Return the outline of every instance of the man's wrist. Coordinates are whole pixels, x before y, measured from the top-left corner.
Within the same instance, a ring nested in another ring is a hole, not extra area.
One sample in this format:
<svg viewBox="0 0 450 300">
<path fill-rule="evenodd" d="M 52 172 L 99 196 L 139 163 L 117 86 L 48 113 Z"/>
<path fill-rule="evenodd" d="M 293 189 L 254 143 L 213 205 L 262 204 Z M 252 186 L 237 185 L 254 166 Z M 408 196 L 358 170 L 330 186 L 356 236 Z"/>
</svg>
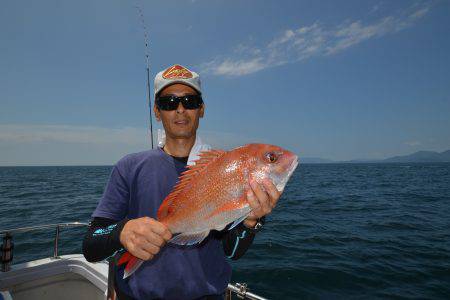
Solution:
<svg viewBox="0 0 450 300">
<path fill-rule="evenodd" d="M 244 228 L 244 229 L 253 233 L 260 231 L 265 222 L 265 218 L 264 216 L 256 220 L 246 220 L 243 222 Z M 250 221 L 247 223 L 246 225 L 246 221 Z M 254 225 L 252 226 L 247 226 L 249 225 Z M 248 224 L 249 223 L 251 224 Z"/>
<path fill-rule="evenodd" d="M 254 227 L 257 223 L 258 220 L 256 219 L 254 220 L 244 220 L 243 225 L 247 228 L 252 229 L 250 228 L 254 228 Z"/>
</svg>

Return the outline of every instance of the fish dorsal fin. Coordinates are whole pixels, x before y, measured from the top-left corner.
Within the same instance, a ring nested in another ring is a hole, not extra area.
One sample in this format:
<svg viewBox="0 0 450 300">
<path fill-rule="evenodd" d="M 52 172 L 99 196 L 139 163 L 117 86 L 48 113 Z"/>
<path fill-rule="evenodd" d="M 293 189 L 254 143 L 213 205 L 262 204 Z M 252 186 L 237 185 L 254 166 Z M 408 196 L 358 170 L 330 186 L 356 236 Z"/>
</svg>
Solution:
<svg viewBox="0 0 450 300">
<path fill-rule="evenodd" d="M 191 183 L 192 179 L 202 172 L 206 167 L 227 152 L 223 150 L 214 150 L 203 151 L 199 153 L 199 159 L 195 161 L 195 165 L 187 166 L 187 170 L 182 173 L 177 184 L 175 186 L 171 193 L 167 196 L 159 207 L 157 216 L 159 221 L 160 220 L 170 214 L 173 210 L 174 205 L 174 201 L 184 188 Z"/>
</svg>

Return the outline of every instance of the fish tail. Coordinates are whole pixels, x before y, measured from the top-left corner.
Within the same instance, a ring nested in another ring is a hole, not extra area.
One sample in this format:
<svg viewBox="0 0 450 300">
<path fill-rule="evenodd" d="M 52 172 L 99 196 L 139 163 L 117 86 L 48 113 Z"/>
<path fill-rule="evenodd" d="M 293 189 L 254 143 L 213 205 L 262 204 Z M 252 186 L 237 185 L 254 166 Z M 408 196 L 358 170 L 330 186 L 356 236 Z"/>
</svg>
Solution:
<svg viewBox="0 0 450 300">
<path fill-rule="evenodd" d="M 124 272 L 124 279 L 126 278 L 135 272 L 140 266 L 143 262 L 143 260 L 137 258 L 128 252 L 125 252 L 121 257 L 118 262 L 117 265 L 121 265 L 126 263 L 126 264 Z"/>
<path fill-rule="evenodd" d="M 130 257 L 134 257 L 128 252 L 125 252 L 120 258 L 117 263 L 118 266 L 123 264 L 127 262 L 132 258 Z"/>
</svg>

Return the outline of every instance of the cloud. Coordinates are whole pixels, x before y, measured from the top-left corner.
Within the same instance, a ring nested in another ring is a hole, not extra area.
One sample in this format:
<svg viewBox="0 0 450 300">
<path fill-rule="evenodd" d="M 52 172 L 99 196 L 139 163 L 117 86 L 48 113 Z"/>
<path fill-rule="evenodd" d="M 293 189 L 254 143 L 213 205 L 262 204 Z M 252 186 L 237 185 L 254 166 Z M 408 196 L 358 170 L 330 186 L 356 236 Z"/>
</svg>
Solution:
<svg viewBox="0 0 450 300">
<path fill-rule="evenodd" d="M 13 165 L 111 165 L 127 154 L 146 150 L 151 148 L 149 130 L 145 128 L 131 127 L 112 128 L 92 126 L 54 125 L 20 124 L 0 124 L 0 166 Z M 213 148 L 230 149 L 253 141 L 249 138 L 244 136 L 239 133 L 235 133 L 200 130 L 199 134 L 204 142 L 210 144 Z"/>
<path fill-rule="evenodd" d="M 88 126 L 54 125 L 5 124 L 0 126 L 0 143 L 24 143 L 47 142 L 79 143 L 98 144 L 110 144 L 119 143 L 129 145 L 142 145 L 146 135 L 146 129 L 142 128 L 127 127 L 119 128 L 108 128 Z"/>
<path fill-rule="evenodd" d="M 79 144 L 102 145 L 118 144 L 134 146 L 148 147 L 150 136 L 149 130 L 145 128 L 129 127 L 113 128 L 90 126 L 56 125 L 15 124 L 0 124 L 0 144 L 7 144 L 40 143 L 50 143 L 54 142 Z M 238 145 L 247 141 L 248 143 L 249 138 L 237 133 L 223 132 L 204 130 L 199 130 L 199 135 L 202 136 L 203 140 L 215 147 L 222 148 L 228 145 Z M 155 129 L 154 135 L 156 140 L 157 133 Z"/>
<path fill-rule="evenodd" d="M 429 7 L 425 7 L 416 11 L 409 15 L 409 18 L 412 19 L 412 20 L 421 18 L 427 14 L 429 10 Z"/>
<path fill-rule="evenodd" d="M 380 37 L 398 32 L 412 26 L 429 12 L 430 7 L 414 5 L 397 14 L 383 17 L 366 23 L 361 20 L 345 21 L 334 27 L 322 25 L 319 21 L 307 26 L 285 30 L 262 47 L 257 47 L 241 44 L 234 48 L 231 55 L 217 57 L 200 65 L 201 72 L 216 75 L 239 76 L 250 74 L 268 68 L 304 60 L 314 57 L 334 55 L 367 40 Z"/>
<path fill-rule="evenodd" d="M 224 61 L 214 61 L 210 62 L 202 67 L 203 71 L 206 68 L 210 70 L 214 70 L 214 74 L 218 75 L 223 74 L 233 76 L 238 76 L 245 75 L 259 71 L 263 69 L 267 68 L 267 64 L 259 57 L 255 57 L 247 60 L 244 59 L 238 60 L 225 59 Z"/>
</svg>

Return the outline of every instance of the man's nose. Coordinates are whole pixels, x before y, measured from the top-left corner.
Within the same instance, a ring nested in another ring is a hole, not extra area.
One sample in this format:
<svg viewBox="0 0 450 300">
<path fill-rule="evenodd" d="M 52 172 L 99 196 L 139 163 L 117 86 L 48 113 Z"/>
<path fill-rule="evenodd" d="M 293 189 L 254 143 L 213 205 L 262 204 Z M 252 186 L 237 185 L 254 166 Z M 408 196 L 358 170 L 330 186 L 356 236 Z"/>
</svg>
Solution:
<svg viewBox="0 0 450 300">
<path fill-rule="evenodd" d="M 182 113 L 186 110 L 185 109 L 181 102 L 178 104 L 177 111 L 176 109 L 177 113 Z"/>
</svg>

